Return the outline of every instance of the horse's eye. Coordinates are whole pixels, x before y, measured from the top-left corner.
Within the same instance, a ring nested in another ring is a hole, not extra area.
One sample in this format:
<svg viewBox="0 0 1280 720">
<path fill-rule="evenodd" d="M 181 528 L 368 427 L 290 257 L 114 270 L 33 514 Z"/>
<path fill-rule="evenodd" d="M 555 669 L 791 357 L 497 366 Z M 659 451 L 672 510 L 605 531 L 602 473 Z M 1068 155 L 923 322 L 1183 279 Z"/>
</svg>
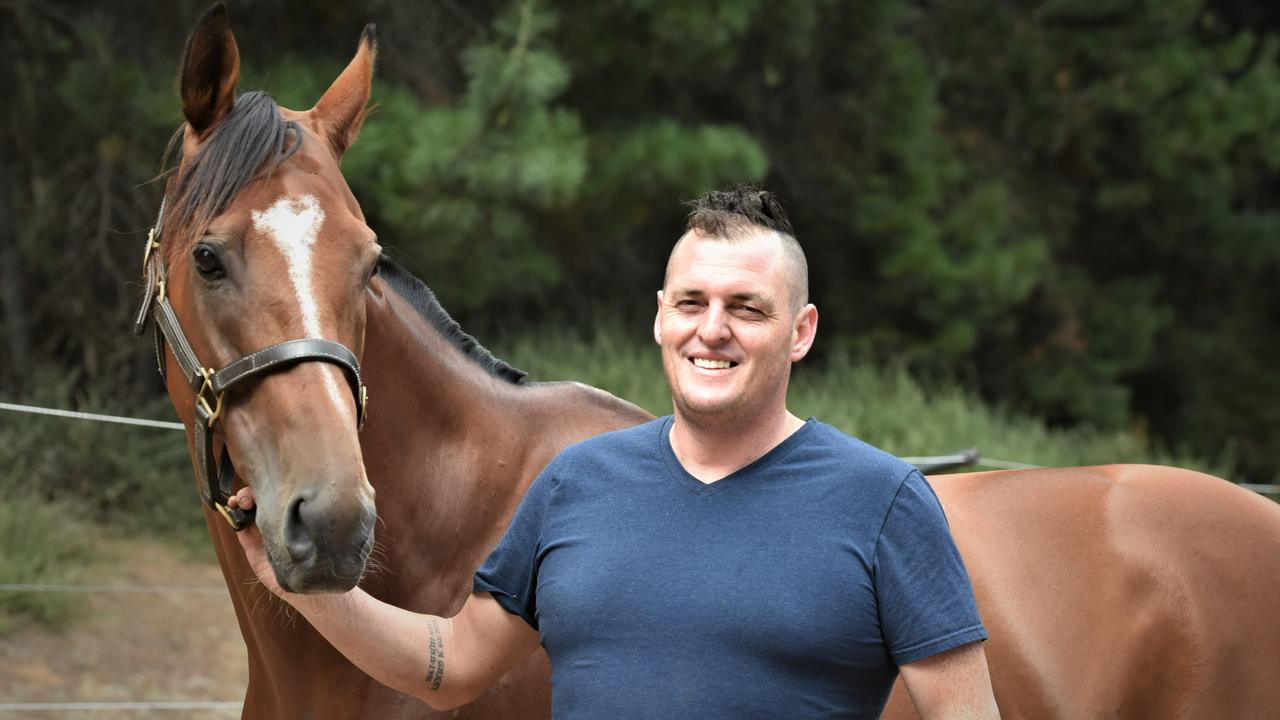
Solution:
<svg viewBox="0 0 1280 720">
<path fill-rule="evenodd" d="M 193 253 L 193 258 L 198 271 L 205 279 L 217 279 L 225 277 L 225 271 L 221 262 L 216 253 L 210 247 L 203 245 L 196 247 Z"/>
</svg>

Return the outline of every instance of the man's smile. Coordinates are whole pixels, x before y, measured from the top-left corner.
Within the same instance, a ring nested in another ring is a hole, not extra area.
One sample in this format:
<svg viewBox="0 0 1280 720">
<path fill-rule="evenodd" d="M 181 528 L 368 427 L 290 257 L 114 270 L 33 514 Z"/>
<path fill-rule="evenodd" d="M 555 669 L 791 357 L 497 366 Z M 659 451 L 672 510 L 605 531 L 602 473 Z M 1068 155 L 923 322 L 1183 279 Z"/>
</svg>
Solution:
<svg viewBox="0 0 1280 720">
<path fill-rule="evenodd" d="M 722 359 L 714 359 L 698 357 L 689 358 L 693 364 L 699 368 L 716 370 L 725 369 L 736 367 L 738 363 Z"/>
</svg>

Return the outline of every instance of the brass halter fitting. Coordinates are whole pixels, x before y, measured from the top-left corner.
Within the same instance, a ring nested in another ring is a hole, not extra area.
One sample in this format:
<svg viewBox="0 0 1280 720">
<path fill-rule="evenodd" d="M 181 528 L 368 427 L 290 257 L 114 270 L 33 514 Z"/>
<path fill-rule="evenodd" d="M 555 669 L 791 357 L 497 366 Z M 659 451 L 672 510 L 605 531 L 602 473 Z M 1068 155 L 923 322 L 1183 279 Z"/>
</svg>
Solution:
<svg viewBox="0 0 1280 720">
<path fill-rule="evenodd" d="M 152 227 L 148 233 L 147 243 L 144 251 L 144 255 L 142 261 L 142 271 L 145 276 L 147 267 L 153 251 L 159 248 L 159 244 L 155 239 L 155 227 Z"/>
<path fill-rule="evenodd" d="M 229 524 L 233 531 L 239 532 L 245 528 L 253 520 L 251 515 L 247 522 L 243 519 L 238 519 L 234 517 L 231 510 L 224 504 L 220 502 L 215 502 L 213 506 L 219 513 L 224 520 Z"/>
<path fill-rule="evenodd" d="M 207 418 L 206 423 L 209 428 L 214 427 L 223 410 L 223 402 L 226 391 L 214 394 L 213 379 L 215 371 L 211 368 L 201 368 L 200 373 L 204 380 L 203 384 L 196 394 L 196 401 L 202 408 Z"/>
</svg>

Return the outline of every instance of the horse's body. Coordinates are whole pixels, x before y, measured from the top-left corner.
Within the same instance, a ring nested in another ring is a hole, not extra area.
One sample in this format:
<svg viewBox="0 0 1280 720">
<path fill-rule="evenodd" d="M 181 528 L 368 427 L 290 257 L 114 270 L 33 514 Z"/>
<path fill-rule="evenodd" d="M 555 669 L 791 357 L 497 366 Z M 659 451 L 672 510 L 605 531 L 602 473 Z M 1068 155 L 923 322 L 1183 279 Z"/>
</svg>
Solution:
<svg viewBox="0 0 1280 720">
<path fill-rule="evenodd" d="M 985 649 L 1003 718 L 1160 718 L 1280 718 L 1280 505 L 1217 478 L 1176 468 L 1145 466 L 1106 466 L 963 474 L 932 478 L 974 585 L 980 611 L 990 636 Z M 895 720 L 917 717 L 900 685 L 884 717 Z"/>
<path fill-rule="evenodd" d="M 354 61 L 311 112 L 274 111 L 268 121 L 247 120 L 231 110 L 239 56 L 222 10 L 214 9 L 192 33 L 182 76 L 184 157 L 168 193 L 181 208 L 184 173 L 223 146 L 215 130 L 228 118 L 262 133 L 283 120 L 298 143 L 286 153 L 262 143 L 271 173 L 196 183 L 197 198 L 235 189 L 204 225 L 191 213 L 167 222 L 162 249 L 174 314 L 189 335 L 193 353 L 218 367 L 268 344 L 318 334 L 351 348 L 369 391 L 371 410 L 362 435 L 353 421 L 359 410 L 341 390 L 343 370 L 307 358 L 256 377 L 227 399 L 218 437 L 258 497 L 258 520 L 275 573 L 295 591 L 324 592 L 360 585 L 393 605 L 449 617 L 458 611 L 471 589 L 472 572 L 496 542 L 533 476 L 565 445 L 590 435 L 642 422 L 648 414 L 607 394 L 575 383 L 526 385 L 460 332 L 417 282 L 383 261 L 381 276 L 367 277 L 376 248 L 335 162 L 360 127 L 372 67 L 373 39 L 367 34 Z M 957 475 L 933 479 L 970 572 L 990 638 L 986 647 L 996 696 L 1006 718 L 1280 718 L 1280 622 L 1280 508 L 1220 480 L 1170 468 L 1114 467 Z M 254 580 L 231 529 L 208 509 L 206 517 L 248 649 L 250 676 L 245 718 L 416 718 L 436 716 L 424 704 L 370 680 Z M 547 718 L 550 711 L 548 658 L 540 651 L 474 704 L 443 716 L 463 718 Z M 192 426 L 193 394 L 169 353 L 168 389 L 180 417 Z M 905 693 L 898 687 L 886 716 L 912 717 Z M 376 547 L 367 570 L 365 563 L 375 532 L 365 517 L 376 496 Z"/>
</svg>

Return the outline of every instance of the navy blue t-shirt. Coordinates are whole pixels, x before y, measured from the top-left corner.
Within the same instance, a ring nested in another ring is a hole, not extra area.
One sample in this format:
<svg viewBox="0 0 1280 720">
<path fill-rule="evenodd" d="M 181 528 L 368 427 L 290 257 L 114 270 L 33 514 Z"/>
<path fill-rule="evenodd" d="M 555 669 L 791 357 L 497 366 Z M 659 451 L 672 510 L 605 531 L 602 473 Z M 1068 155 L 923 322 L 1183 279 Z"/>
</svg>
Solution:
<svg viewBox="0 0 1280 720">
<path fill-rule="evenodd" d="M 491 592 L 500 604 L 538 630 L 551 660 L 553 713 L 558 720 L 613 718 L 736 718 L 879 717 L 898 666 L 986 637 L 966 573 L 935 494 L 914 467 L 814 419 L 761 458 L 716 483 L 704 484 L 685 471 L 669 446 L 669 417 L 587 440 L 566 449 L 535 479 L 501 542 L 475 574 L 474 590 Z"/>
</svg>

